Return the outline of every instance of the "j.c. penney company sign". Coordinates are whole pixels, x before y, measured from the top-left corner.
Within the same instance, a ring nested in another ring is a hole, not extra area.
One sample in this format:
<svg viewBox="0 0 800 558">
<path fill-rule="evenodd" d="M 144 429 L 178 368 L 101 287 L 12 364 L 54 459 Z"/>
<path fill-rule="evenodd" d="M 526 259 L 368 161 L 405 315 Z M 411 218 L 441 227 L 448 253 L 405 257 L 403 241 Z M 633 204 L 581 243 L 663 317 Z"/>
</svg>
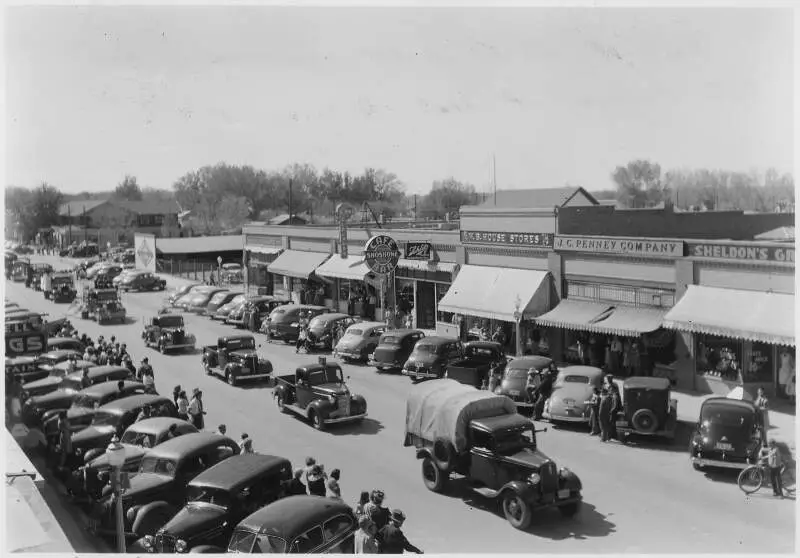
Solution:
<svg viewBox="0 0 800 558">
<path fill-rule="evenodd" d="M 574 251 L 607 254 L 613 254 L 634 255 L 650 257 L 684 257 L 684 243 L 679 241 L 652 239 L 641 239 L 610 237 L 600 237 L 556 236 L 554 246 L 555 251 Z"/>
</svg>

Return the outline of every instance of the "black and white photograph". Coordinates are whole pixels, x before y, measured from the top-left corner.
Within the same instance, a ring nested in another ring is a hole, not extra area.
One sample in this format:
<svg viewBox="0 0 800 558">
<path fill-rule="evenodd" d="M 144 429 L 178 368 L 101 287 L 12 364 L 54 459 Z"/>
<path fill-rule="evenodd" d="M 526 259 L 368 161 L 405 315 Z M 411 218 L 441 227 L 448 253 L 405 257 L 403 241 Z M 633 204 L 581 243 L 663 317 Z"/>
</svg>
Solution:
<svg viewBox="0 0 800 558">
<path fill-rule="evenodd" d="M 796 463 L 795 227 L 797 8 L 790 2 L 538 2 L 306 2 L 113 2 L 12 3 L 2 7 L 5 331 L 4 553 L 73 555 L 182 553 L 639 555 L 646 554 L 788 555 L 797 552 Z"/>
</svg>

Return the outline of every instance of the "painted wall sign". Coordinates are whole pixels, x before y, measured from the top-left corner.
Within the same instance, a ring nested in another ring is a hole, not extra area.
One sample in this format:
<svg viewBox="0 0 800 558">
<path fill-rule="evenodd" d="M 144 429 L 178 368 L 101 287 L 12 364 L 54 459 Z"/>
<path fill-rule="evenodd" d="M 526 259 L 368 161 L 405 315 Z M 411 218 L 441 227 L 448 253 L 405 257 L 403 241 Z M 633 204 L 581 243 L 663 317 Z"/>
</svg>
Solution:
<svg viewBox="0 0 800 558">
<path fill-rule="evenodd" d="M 432 254 L 432 245 L 430 242 L 408 241 L 405 246 L 404 258 L 410 260 L 429 260 Z"/>
<path fill-rule="evenodd" d="M 156 258 L 155 235 L 136 233 L 134 237 L 135 263 L 135 268 L 146 270 L 156 273 Z"/>
<path fill-rule="evenodd" d="M 606 237 L 574 237 L 558 236 L 555 240 L 554 250 L 563 251 L 575 251 L 608 254 L 618 254 L 667 257 L 682 257 L 684 253 L 684 243 L 680 241 L 675 241 L 652 239 L 637 239 Z"/>
<path fill-rule="evenodd" d="M 6 356 L 11 358 L 31 354 L 36 354 L 44 352 L 47 344 L 46 335 L 42 333 L 34 332 L 14 335 L 7 334 L 5 338 Z"/>
<path fill-rule="evenodd" d="M 721 259 L 729 259 L 753 261 L 770 261 L 795 262 L 795 248 L 790 246 L 770 247 L 758 245 L 743 245 L 703 243 L 701 244 L 692 244 L 689 251 L 690 255 L 695 257 Z"/>
<path fill-rule="evenodd" d="M 385 235 L 378 235 L 372 237 L 366 242 L 363 253 L 364 261 L 371 271 L 377 274 L 384 275 L 392 273 L 396 267 L 401 255 L 398 245 L 392 237 Z"/>
<path fill-rule="evenodd" d="M 550 233 L 525 233 L 503 232 L 471 231 L 462 230 L 460 233 L 462 243 L 469 244 L 489 244 L 519 246 L 542 247 L 548 248 L 553 246 L 554 238 L 554 234 Z"/>
</svg>

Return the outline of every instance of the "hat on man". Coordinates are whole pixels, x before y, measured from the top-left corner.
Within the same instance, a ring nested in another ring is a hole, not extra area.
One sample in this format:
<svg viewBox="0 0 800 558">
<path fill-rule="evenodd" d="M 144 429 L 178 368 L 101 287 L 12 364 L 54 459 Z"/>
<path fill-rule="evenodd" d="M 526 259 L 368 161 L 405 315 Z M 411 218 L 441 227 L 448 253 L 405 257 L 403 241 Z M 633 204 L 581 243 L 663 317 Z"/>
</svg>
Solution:
<svg viewBox="0 0 800 558">
<path fill-rule="evenodd" d="M 406 518 L 406 517 L 402 511 L 398 509 L 394 509 L 391 513 L 391 519 L 394 521 L 399 522 L 403 522 Z"/>
</svg>

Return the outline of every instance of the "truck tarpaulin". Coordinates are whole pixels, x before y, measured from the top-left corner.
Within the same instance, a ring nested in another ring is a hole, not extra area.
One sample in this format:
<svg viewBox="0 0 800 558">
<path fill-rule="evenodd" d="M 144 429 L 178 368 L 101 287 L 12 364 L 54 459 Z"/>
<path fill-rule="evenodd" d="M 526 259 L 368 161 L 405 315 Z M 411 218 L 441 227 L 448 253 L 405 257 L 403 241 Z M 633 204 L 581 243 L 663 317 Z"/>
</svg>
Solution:
<svg viewBox="0 0 800 558">
<path fill-rule="evenodd" d="M 453 381 L 449 379 L 443 379 L 423 382 L 413 388 L 407 399 L 407 405 L 405 445 L 410 445 L 410 434 L 431 442 L 442 438 L 452 443 L 458 453 L 462 453 L 467 450 L 467 430 L 471 420 L 517 413 L 516 406 L 511 399 Z"/>
</svg>

